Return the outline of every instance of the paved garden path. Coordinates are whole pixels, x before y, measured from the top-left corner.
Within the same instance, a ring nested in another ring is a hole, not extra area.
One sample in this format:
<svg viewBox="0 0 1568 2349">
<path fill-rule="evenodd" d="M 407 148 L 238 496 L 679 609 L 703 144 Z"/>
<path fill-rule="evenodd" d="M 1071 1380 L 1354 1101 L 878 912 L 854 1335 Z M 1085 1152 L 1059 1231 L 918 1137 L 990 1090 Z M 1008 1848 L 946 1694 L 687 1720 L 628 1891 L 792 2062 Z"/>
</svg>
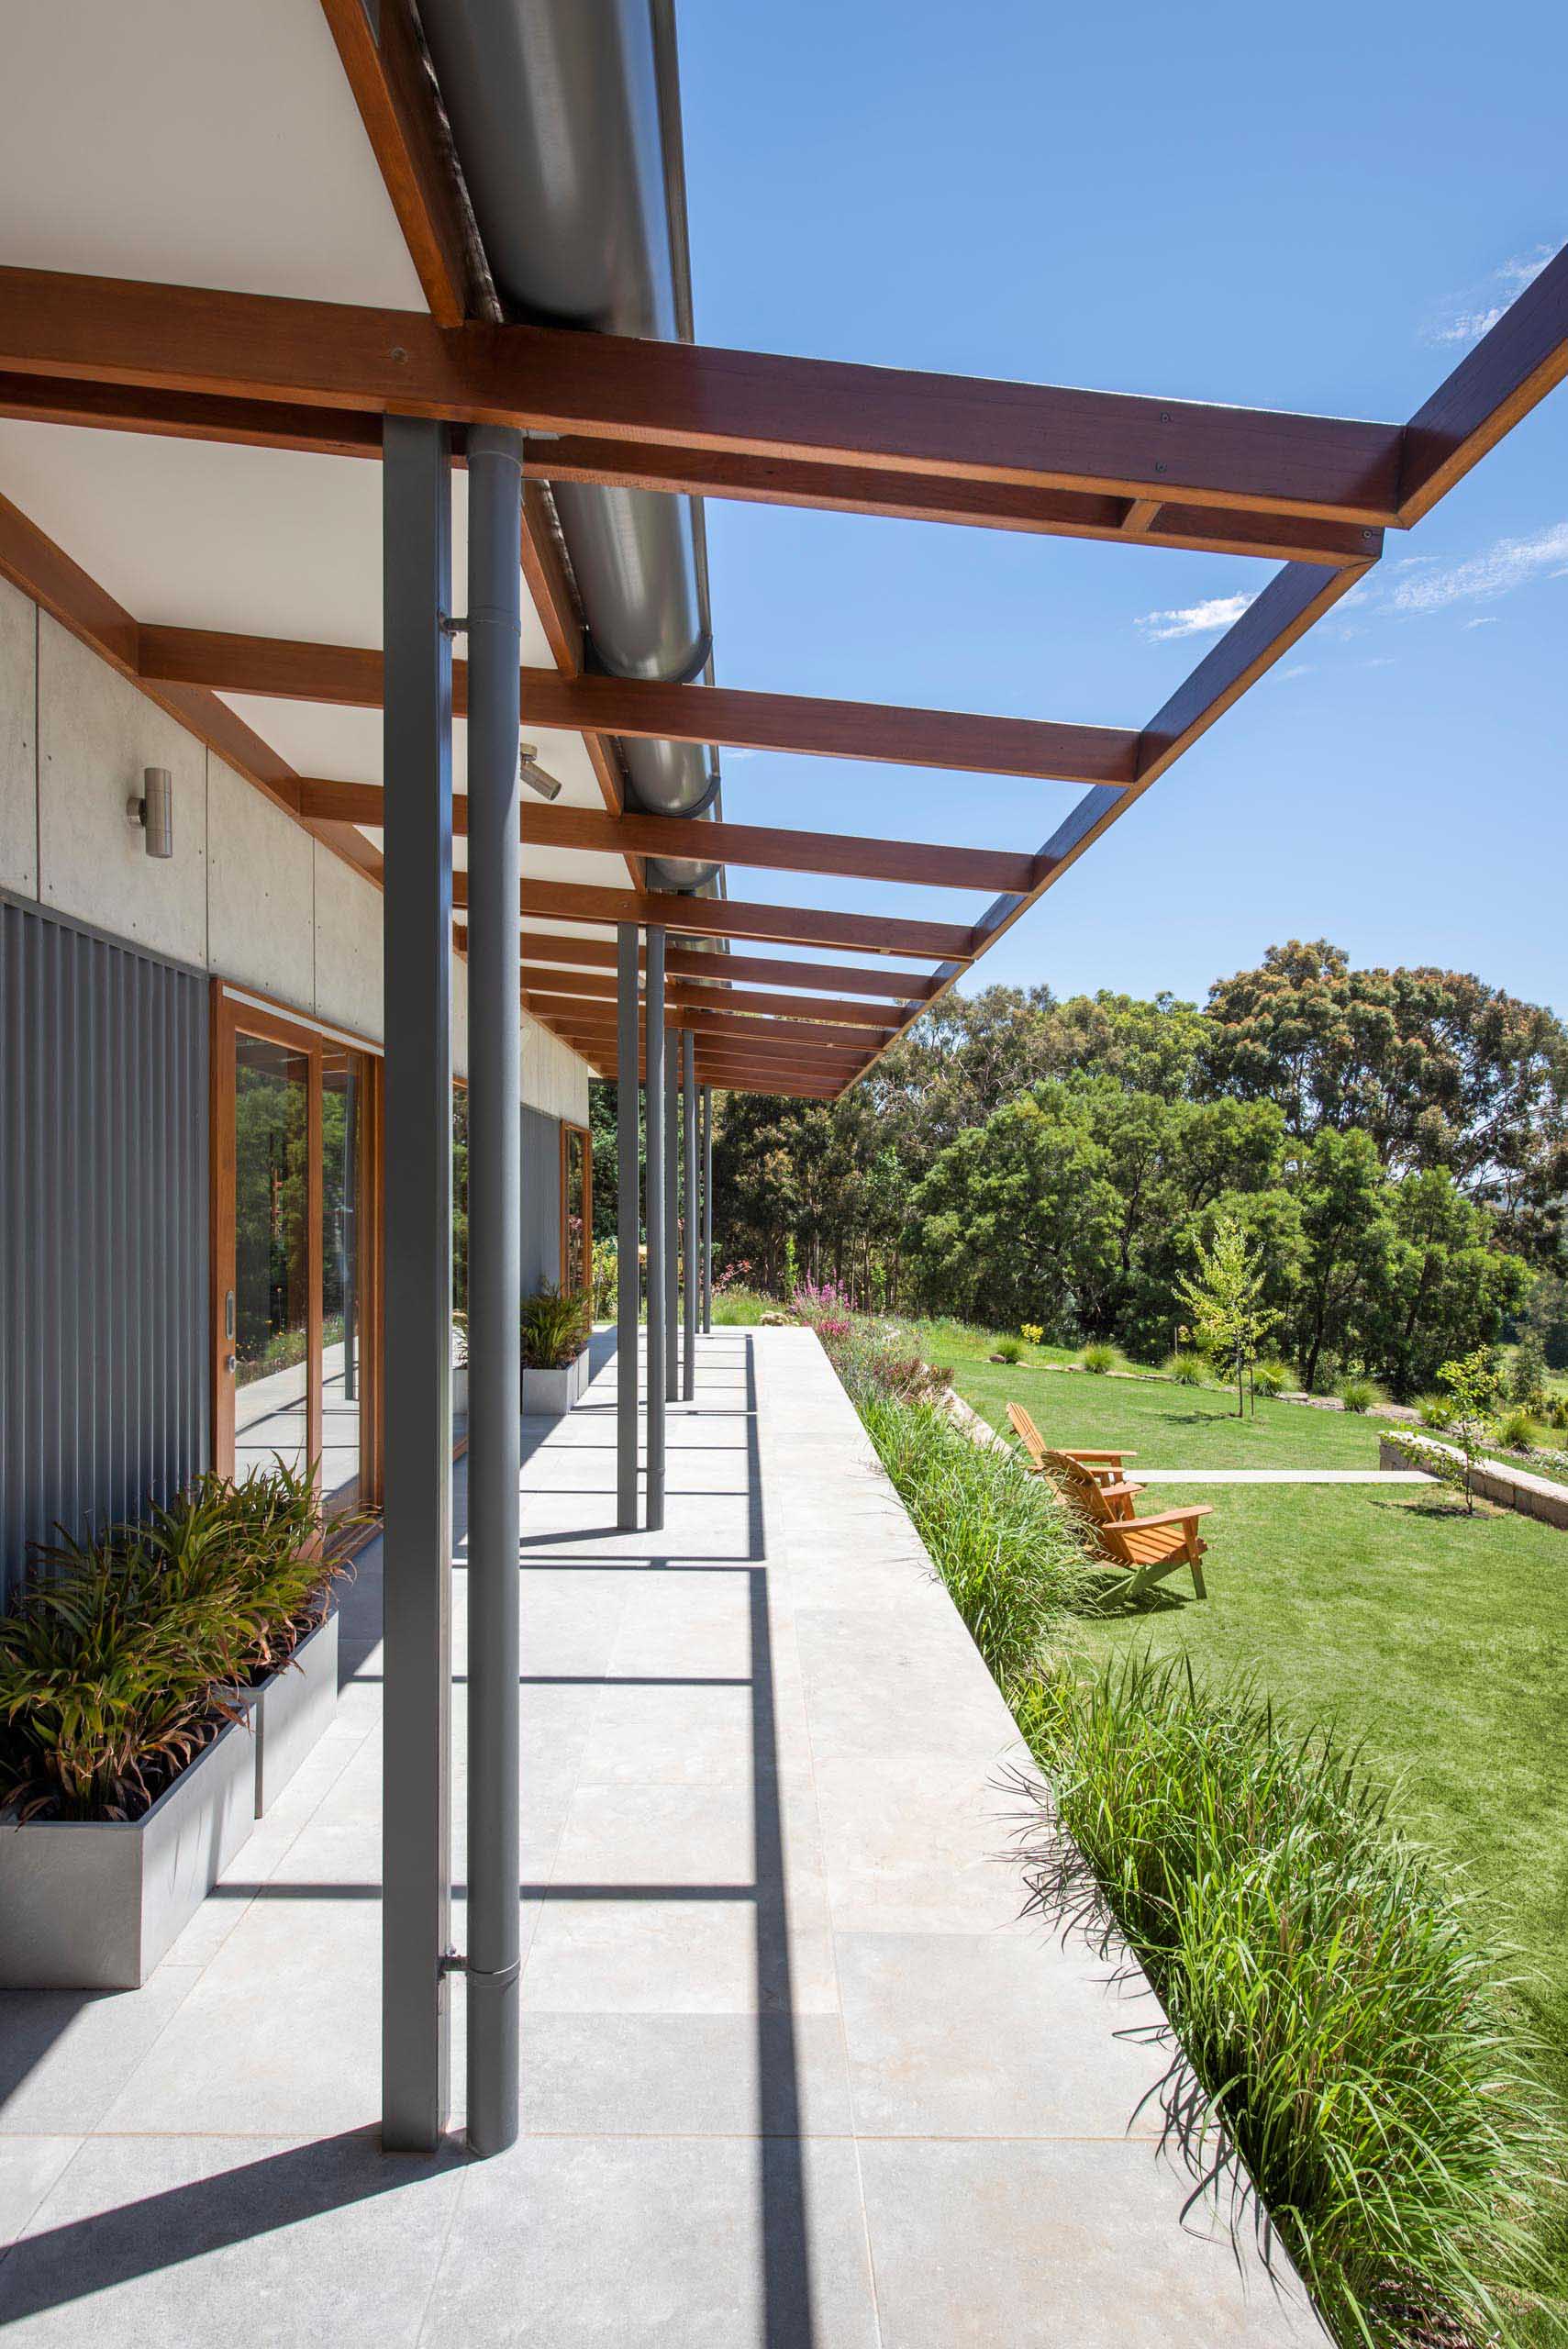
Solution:
<svg viewBox="0 0 1568 2349">
<path fill-rule="evenodd" d="M 1171 2056 L 1149 1988 L 1131 1968 L 1019 1919 L 1025 1887 L 1012 1841 L 1026 1795 L 1002 1775 L 1024 1761 L 1011 1720 L 813 1335 L 793 1330 L 719 1330 L 700 1345 L 695 1405 L 672 1408 L 666 1531 L 615 1532 L 615 1369 L 602 1340 L 585 1403 L 558 1425 L 527 1421 L 522 1546 L 522 2136 L 496 2159 L 385 2157 L 378 2148 L 381 1700 L 377 1555 L 367 1553 L 343 1608 L 345 1683 L 338 1719 L 144 1990 L 111 1998 L 14 1993 L 0 1998 L 0 2207 L 19 2238 L 0 2265 L 0 2325 L 9 2349 L 1298 2349 L 1324 2339 L 1287 2274 L 1266 2275 L 1251 2224 L 1203 2199 L 1160 2103 Z M 464 1593 L 455 1575 L 453 1734 L 462 1753 Z"/>
<path fill-rule="evenodd" d="M 1379 1486 L 1420 1485 L 1434 1481 L 1425 1471 L 1297 1467 L 1262 1467 L 1232 1469 L 1162 1467 L 1144 1467 L 1132 1456 L 1127 1471 L 1129 1479 L 1142 1485 L 1159 1482 L 1187 1485 L 1279 1485 Z"/>
</svg>

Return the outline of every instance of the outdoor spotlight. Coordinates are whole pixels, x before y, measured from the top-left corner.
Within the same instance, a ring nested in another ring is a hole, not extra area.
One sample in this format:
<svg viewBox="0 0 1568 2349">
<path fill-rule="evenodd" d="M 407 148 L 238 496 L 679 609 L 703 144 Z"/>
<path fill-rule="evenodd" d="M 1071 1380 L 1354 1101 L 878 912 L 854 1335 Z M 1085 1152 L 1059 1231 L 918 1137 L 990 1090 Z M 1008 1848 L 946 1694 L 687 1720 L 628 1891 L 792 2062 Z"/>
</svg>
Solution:
<svg viewBox="0 0 1568 2349">
<path fill-rule="evenodd" d="M 171 770 L 157 767 L 144 769 L 143 796 L 130 796 L 127 802 L 128 818 L 144 830 L 146 853 L 151 858 L 168 859 L 173 856 L 172 778 Z"/>
<path fill-rule="evenodd" d="M 548 802 L 553 802 L 561 796 L 562 785 L 537 763 L 537 745 L 524 742 L 519 745 L 518 776 L 520 782 Z"/>
</svg>

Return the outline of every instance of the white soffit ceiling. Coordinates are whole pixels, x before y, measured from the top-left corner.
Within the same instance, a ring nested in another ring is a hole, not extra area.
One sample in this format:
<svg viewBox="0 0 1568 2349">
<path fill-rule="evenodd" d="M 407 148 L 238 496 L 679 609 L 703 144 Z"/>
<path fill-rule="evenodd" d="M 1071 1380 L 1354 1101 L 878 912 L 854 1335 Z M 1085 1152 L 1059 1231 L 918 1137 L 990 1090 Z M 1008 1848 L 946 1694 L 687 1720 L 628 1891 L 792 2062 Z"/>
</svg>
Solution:
<svg viewBox="0 0 1568 2349">
<path fill-rule="evenodd" d="M 10 264 L 423 311 L 427 306 L 318 0 L 12 0 L 3 12 L 5 67 L 0 94 L 0 260 Z"/>
</svg>

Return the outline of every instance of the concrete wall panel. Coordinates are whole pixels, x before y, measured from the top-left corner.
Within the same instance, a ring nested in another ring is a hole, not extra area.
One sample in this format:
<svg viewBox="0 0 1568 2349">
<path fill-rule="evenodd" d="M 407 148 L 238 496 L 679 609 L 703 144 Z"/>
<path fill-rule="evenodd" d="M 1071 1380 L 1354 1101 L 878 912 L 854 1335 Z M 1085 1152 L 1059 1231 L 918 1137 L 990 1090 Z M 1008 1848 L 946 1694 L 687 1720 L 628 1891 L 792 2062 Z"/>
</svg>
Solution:
<svg viewBox="0 0 1568 2349">
<path fill-rule="evenodd" d="M 23 895 L 37 895 L 37 757 L 36 707 L 37 611 L 31 601 L 0 579 L 0 885 Z"/>
<path fill-rule="evenodd" d="M 39 896 L 45 904 L 175 959 L 205 965 L 207 945 L 205 746 L 44 613 L 39 633 Z M 144 767 L 168 767 L 173 777 L 174 853 L 168 861 L 147 857 L 142 832 L 127 818 L 127 798 L 140 792 Z"/>
<path fill-rule="evenodd" d="M 312 841 L 315 867 L 315 929 L 316 1011 L 318 1018 L 341 1025 L 379 1042 L 383 1036 L 383 893 L 318 841 Z"/>
<path fill-rule="evenodd" d="M 254 987 L 309 1012 L 316 1008 L 315 863 L 317 844 L 295 823 L 216 757 L 209 753 L 207 812 L 208 852 L 208 948 L 211 968 L 239 984 Z"/>
</svg>

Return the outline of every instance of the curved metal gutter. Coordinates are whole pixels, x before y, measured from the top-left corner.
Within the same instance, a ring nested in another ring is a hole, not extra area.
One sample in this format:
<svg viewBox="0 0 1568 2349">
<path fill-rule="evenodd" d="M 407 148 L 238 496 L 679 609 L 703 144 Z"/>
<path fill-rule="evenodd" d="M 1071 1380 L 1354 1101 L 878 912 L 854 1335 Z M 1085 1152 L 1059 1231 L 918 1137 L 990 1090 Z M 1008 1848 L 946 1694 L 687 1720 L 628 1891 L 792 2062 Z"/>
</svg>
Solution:
<svg viewBox="0 0 1568 2349">
<path fill-rule="evenodd" d="M 672 0 L 420 0 L 420 17 L 490 273 L 510 317 L 658 340 L 692 337 Z M 619 676 L 680 682 L 711 671 L 706 551 L 698 501 L 631 489 L 559 484 L 552 494 L 583 607 L 594 664 Z M 634 805 L 662 814 L 697 817 L 709 810 L 720 786 L 717 760 L 696 745 L 639 740 L 621 743 Z M 717 868 L 710 862 L 652 860 L 648 871 L 660 885 L 691 891 L 710 885 Z"/>
</svg>

